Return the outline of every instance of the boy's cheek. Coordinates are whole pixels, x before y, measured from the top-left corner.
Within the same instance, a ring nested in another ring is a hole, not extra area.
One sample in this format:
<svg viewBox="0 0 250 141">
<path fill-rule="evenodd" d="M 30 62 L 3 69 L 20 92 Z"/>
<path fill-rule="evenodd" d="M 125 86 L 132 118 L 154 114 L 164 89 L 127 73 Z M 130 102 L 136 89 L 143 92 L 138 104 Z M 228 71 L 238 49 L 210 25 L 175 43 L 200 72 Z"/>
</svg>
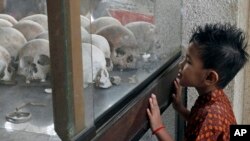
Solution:
<svg viewBox="0 0 250 141">
<path fill-rule="evenodd" d="M 186 79 L 182 77 L 179 82 L 180 86 L 185 87 L 186 87 L 190 86 L 189 82 L 185 80 Z"/>
</svg>

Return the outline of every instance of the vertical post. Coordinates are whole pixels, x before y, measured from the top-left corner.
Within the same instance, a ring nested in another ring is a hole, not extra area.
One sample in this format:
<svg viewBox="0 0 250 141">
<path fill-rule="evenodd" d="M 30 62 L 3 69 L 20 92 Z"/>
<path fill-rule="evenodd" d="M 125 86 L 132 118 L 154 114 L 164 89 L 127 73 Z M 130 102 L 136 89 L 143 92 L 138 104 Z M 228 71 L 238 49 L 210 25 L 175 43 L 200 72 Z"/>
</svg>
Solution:
<svg viewBox="0 0 250 141">
<path fill-rule="evenodd" d="M 248 117 L 250 116 L 245 114 L 249 112 L 244 112 L 249 110 L 246 109 L 247 99 L 248 101 L 249 97 L 247 97 L 249 93 L 249 82 L 247 78 L 249 78 L 249 64 L 247 63 L 244 68 L 239 71 L 234 79 L 234 87 L 233 102 L 232 100 L 233 105 L 233 109 L 236 119 L 237 123 L 240 124 L 244 123 L 244 117 Z M 236 13 L 237 15 L 237 26 L 243 30 L 247 33 L 249 24 L 249 13 L 250 3 L 249 1 L 239 0 L 237 4 L 238 4 L 238 9 Z M 246 50 L 250 51 L 249 50 L 249 43 Z"/>
<path fill-rule="evenodd" d="M 72 69 L 73 75 L 72 73 L 73 81 L 74 101 L 75 122 L 75 124 L 76 133 L 78 133 L 82 130 L 83 130 L 84 121 L 83 98 L 82 96 L 83 92 L 83 69 L 82 60 L 81 41 L 81 35 L 80 12 L 80 0 L 76 0 L 72 1 L 73 0 L 68 0 L 69 4 L 69 8 L 70 16 L 69 14 L 70 22 L 71 22 L 69 26 L 70 26 L 71 34 L 70 39 L 71 37 L 71 44 L 72 50 L 71 54 L 72 60 Z"/>
<path fill-rule="evenodd" d="M 50 46 L 51 66 L 52 79 L 53 91 L 53 101 L 54 117 L 55 129 L 60 138 L 64 140 L 71 140 L 72 137 L 84 129 L 84 116 L 83 90 L 82 53 L 81 49 L 80 20 L 80 0 L 47 0 L 47 8 L 48 18 L 49 32 Z"/>
<path fill-rule="evenodd" d="M 250 63 L 248 62 L 245 67 L 244 69 L 245 71 L 245 84 L 243 102 L 243 115 L 242 124 L 249 124 L 250 122 L 250 113 L 248 112 L 250 109 L 250 95 L 249 97 L 250 89 L 250 80 L 246 78 L 249 78 L 250 76 Z M 250 9 L 250 3 L 248 0 L 248 6 L 247 13 L 248 11 L 247 27 L 248 40 L 248 44 L 247 49 L 249 55 L 250 53 L 250 13 L 249 15 Z"/>
<path fill-rule="evenodd" d="M 3 13 L 4 11 L 4 7 L 5 6 L 4 2 L 5 4 L 4 0 L 0 0 L 0 13 Z"/>
</svg>

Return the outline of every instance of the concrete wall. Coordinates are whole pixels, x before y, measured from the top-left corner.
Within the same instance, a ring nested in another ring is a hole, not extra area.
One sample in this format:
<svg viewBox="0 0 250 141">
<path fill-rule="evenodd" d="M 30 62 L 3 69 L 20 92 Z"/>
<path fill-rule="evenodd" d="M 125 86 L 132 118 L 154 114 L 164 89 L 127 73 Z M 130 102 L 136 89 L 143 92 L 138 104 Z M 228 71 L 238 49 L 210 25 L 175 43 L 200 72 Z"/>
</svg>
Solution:
<svg viewBox="0 0 250 141">
<path fill-rule="evenodd" d="M 233 109 L 237 119 L 238 123 L 250 123 L 250 119 L 249 116 L 243 116 L 245 115 L 249 115 L 249 113 L 247 109 L 249 109 L 250 105 L 250 104 L 246 104 L 250 102 L 249 92 L 249 84 L 250 84 L 248 79 L 250 75 L 249 70 L 249 63 L 239 72 L 234 81 L 235 82 L 234 89 Z M 245 0 L 238 0 L 238 2 L 237 23 L 238 27 L 242 28 L 246 33 L 249 32 L 249 11 L 250 13 L 249 7 L 250 2 Z M 247 49 L 249 53 L 249 43 Z M 246 109 L 243 108 L 245 107 Z"/>
</svg>

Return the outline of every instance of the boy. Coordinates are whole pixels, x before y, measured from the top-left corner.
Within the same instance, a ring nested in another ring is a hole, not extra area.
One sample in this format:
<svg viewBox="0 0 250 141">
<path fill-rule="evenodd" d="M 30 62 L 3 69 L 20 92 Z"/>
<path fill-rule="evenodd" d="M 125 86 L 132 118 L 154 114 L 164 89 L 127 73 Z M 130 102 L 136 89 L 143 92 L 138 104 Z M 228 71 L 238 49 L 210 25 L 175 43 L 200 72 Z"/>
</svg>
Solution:
<svg viewBox="0 0 250 141">
<path fill-rule="evenodd" d="M 230 124 L 237 124 L 229 101 L 223 91 L 223 89 L 234 77 L 247 61 L 248 57 L 249 56 L 245 50 L 247 46 L 243 32 L 235 27 L 228 24 L 207 24 L 203 27 L 199 26 L 194 31 L 191 37 L 184 60 L 179 65 L 179 74 L 174 82 L 176 90 L 175 94 L 173 94 L 173 106 L 187 121 L 187 128 L 185 134 L 185 140 L 192 141 L 205 140 L 218 141 L 228 141 L 230 137 L 229 128 Z M 150 120 L 150 124 L 153 134 L 155 134 L 160 141 L 171 141 L 173 140 L 167 131 L 162 122 L 156 97 L 153 93 L 149 100 L 149 108 L 146 110 Z M 191 110 L 192 111 L 187 110 L 181 103 L 181 86 L 186 87 L 195 87 L 199 94 L 199 96 Z"/>
</svg>

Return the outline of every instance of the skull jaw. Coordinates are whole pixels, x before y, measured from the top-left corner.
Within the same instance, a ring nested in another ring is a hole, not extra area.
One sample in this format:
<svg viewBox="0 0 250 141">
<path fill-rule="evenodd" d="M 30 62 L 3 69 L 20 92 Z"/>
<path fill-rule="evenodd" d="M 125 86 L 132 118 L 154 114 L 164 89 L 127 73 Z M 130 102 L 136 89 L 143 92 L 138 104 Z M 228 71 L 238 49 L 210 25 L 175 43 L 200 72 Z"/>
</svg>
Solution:
<svg viewBox="0 0 250 141">
<path fill-rule="evenodd" d="M 2 55 L 4 56 L 1 55 L 2 53 L 0 52 L 0 58 L 1 56 L 0 61 L 0 80 L 5 81 L 12 81 L 12 78 L 15 71 L 16 70 L 12 67 L 10 62 L 7 61 L 10 60 L 11 57 L 6 55 L 7 56 Z M 7 58 L 8 56 L 10 58 Z M 5 56 L 6 58 L 4 58 Z"/>
<path fill-rule="evenodd" d="M 33 70 L 29 68 L 19 68 L 18 70 L 18 74 L 24 76 L 25 78 L 25 82 L 28 84 L 30 84 L 32 80 L 40 80 L 40 82 L 46 82 L 46 78 L 49 72 L 50 68 L 49 66 L 45 66 L 47 67 L 43 67 L 42 69 L 39 67 L 37 67 L 38 71 L 37 69 L 37 72 L 36 72 Z"/>
<path fill-rule="evenodd" d="M 33 78 L 36 79 L 40 80 L 42 82 L 46 82 L 46 79 L 50 71 L 50 66 L 48 65 L 44 66 L 38 65 L 37 66 L 38 71 L 35 73 L 33 71 Z"/>
<path fill-rule="evenodd" d="M 102 88 L 110 88 L 112 86 L 112 82 L 111 84 L 110 80 L 109 80 L 105 79 L 107 80 L 100 82 L 102 81 L 96 82 L 96 86 Z"/>
<path fill-rule="evenodd" d="M 11 81 L 12 80 L 13 72 L 14 71 L 8 72 L 7 68 L 6 70 L 5 68 L 4 75 L 1 80 L 7 81 Z"/>
<path fill-rule="evenodd" d="M 133 58 L 132 60 L 128 58 L 131 58 L 131 55 L 125 55 L 121 57 L 113 57 L 112 61 L 113 60 L 114 67 L 115 66 L 119 69 L 136 69 L 136 60 L 137 60 L 136 58 L 132 56 Z"/>
<path fill-rule="evenodd" d="M 11 85 L 15 85 L 18 83 L 13 79 L 13 75 L 11 73 L 10 75 L 6 75 L 1 79 L 0 80 L 0 84 Z"/>
<path fill-rule="evenodd" d="M 1 84 L 12 85 L 17 83 L 17 82 L 13 80 L 13 78 L 14 70 L 10 70 L 10 73 L 7 68 L 9 67 L 5 68 L 4 72 L 2 77 L 0 77 L 0 82 Z"/>
<path fill-rule="evenodd" d="M 95 81 L 96 86 L 102 88 L 108 88 L 112 86 L 112 84 L 109 77 L 108 71 L 105 69 L 101 69 L 97 74 Z"/>
</svg>

